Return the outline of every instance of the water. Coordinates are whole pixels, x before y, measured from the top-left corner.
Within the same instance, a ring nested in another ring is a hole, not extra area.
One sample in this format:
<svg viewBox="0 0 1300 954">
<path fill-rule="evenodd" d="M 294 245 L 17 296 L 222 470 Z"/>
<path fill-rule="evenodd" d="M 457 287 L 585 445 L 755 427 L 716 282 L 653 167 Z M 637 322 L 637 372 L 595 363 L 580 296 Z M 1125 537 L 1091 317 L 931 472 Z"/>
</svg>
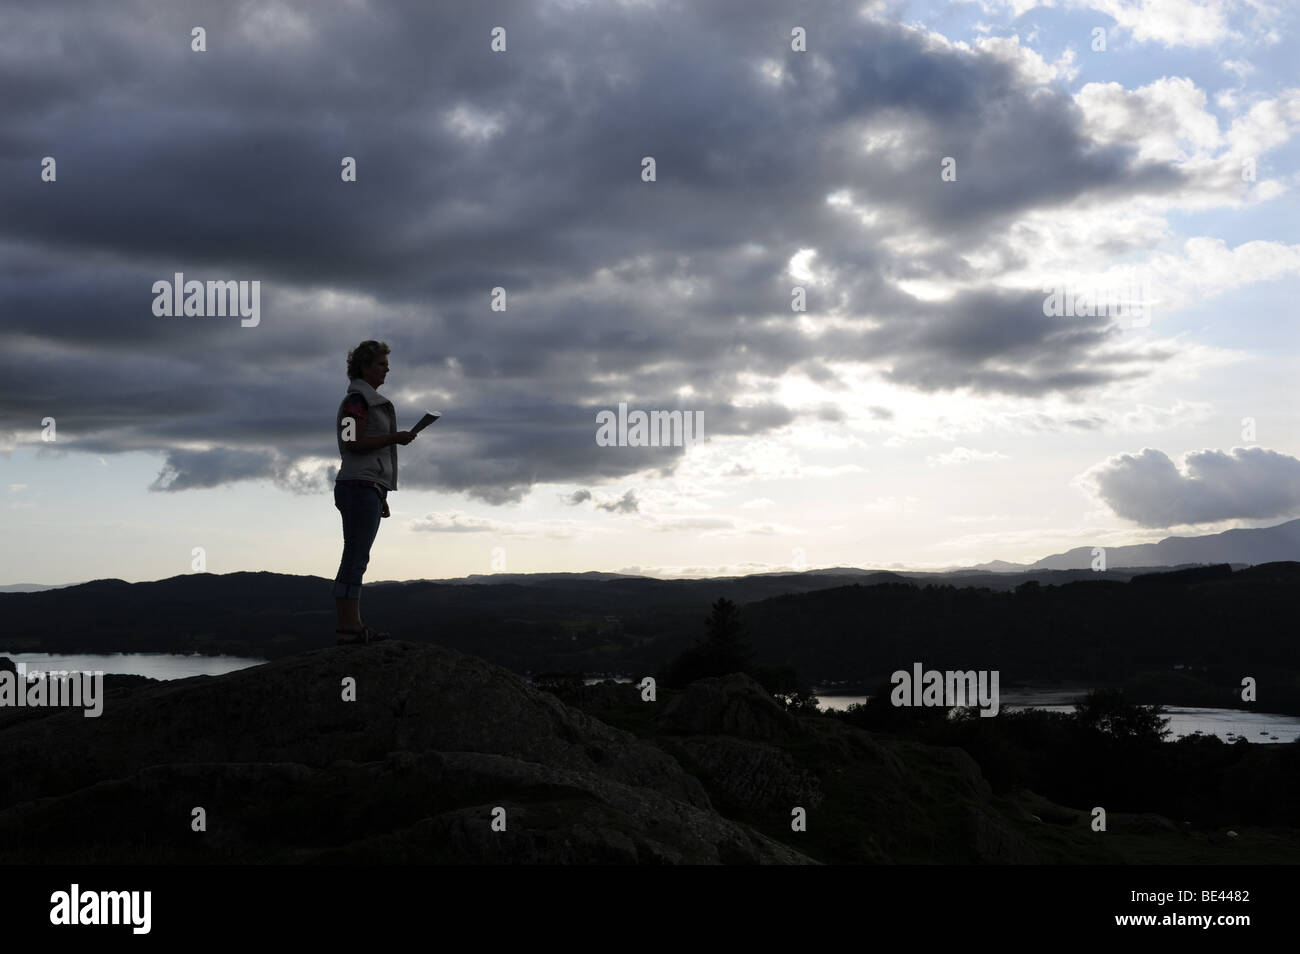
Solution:
<svg viewBox="0 0 1300 954">
<path fill-rule="evenodd" d="M 1167 741 L 1173 741 L 1182 736 L 1196 734 L 1215 735 L 1226 742 L 1233 742 L 1239 735 L 1252 743 L 1287 743 L 1300 739 L 1300 717 L 1280 714 L 1230 709 L 1168 706 L 1166 710 L 1170 732 Z M 1070 690 L 1018 690 L 1000 693 L 1001 711 L 1012 711 L 1033 707 L 1056 712 L 1073 712 L 1072 700 L 1089 690 L 1081 688 Z M 843 711 L 851 704 L 866 702 L 866 695 L 818 695 L 821 707 Z"/>
<path fill-rule="evenodd" d="M 106 674 L 125 674 L 140 675 L 161 680 L 181 679 L 199 675 L 215 676 L 261 664 L 268 660 L 224 655 L 213 656 L 158 653 L 74 654 L 22 653 L 0 653 L 16 663 L 24 663 L 28 671 L 37 670 L 43 671 L 56 670 L 102 672 Z"/>
<path fill-rule="evenodd" d="M 821 694 L 814 691 L 814 695 L 819 699 L 819 708 L 840 711 L 847 710 L 852 704 L 864 704 L 870 696 L 851 695 Z"/>
<path fill-rule="evenodd" d="M 218 675 L 262 664 L 264 659 L 223 655 L 213 656 L 157 653 L 78 654 L 0 653 L 16 663 L 24 663 L 28 670 L 100 671 L 108 673 L 141 675 L 161 680 L 181 679 L 199 675 Z M 1170 740 L 1196 733 L 1215 735 L 1229 743 L 1240 735 L 1252 743 L 1291 742 L 1300 738 L 1300 717 L 1229 709 L 1168 706 Z M 1071 700 L 1088 690 L 1080 688 L 1071 690 L 1016 690 L 1000 694 L 1003 711 L 1012 711 L 1032 706 L 1050 711 L 1073 712 Z M 843 711 L 851 704 L 865 702 L 867 697 L 859 695 L 818 694 L 820 707 Z M 634 682 L 626 677 L 612 677 L 621 682 Z M 589 677 L 583 681 L 590 684 L 601 680 Z"/>
</svg>

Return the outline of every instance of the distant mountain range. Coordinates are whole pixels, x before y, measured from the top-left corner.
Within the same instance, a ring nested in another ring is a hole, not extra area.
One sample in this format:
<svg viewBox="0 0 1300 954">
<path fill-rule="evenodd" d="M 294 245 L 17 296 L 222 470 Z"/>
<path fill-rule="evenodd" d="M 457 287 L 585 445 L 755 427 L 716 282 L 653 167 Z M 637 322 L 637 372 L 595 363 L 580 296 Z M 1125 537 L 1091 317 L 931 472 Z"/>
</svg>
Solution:
<svg viewBox="0 0 1300 954">
<path fill-rule="evenodd" d="M 1107 567 L 1138 567 L 1175 566 L 1191 564 L 1215 564 L 1254 565 L 1271 562 L 1300 560 L 1300 518 L 1273 527 L 1250 529 L 1234 529 L 1215 534 L 1190 537 L 1170 536 L 1156 543 L 1104 548 Z M 1045 557 L 1031 564 L 1019 564 L 997 561 L 970 568 L 989 572 L 1021 572 L 1037 570 L 1090 569 L 1093 559 L 1093 545 L 1088 545 Z"/>
<path fill-rule="evenodd" d="M 1234 529 L 1215 534 L 1190 537 L 1170 536 L 1156 543 L 1104 548 L 1107 568 L 1183 567 L 1200 564 L 1229 564 L 1237 567 L 1284 561 L 1300 561 L 1300 518 L 1271 527 L 1250 529 Z M 996 560 L 972 566 L 926 571 L 897 568 L 885 570 L 850 567 L 831 567 L 804 571 L 805 575 L 837 577 L 870 576 L 873 583 L 909 579 L 927 575 L 1021 574 L 1039 571 L 1092 570 L 1094 544 L 1048 556 L 1028 564 Z M 522 583 L 546 583 L 561 579 L 571 581 L 631 578 L 624 574 L 590 572 L 586 573 L 501 574 L 475 575 L 441 582 Z M 746 575 L 751 578 L 786 576 L 798 571 L 780 570 Z M 724 577 L 720 579 L 740 579 L 745 577 Z"/>
</svg>

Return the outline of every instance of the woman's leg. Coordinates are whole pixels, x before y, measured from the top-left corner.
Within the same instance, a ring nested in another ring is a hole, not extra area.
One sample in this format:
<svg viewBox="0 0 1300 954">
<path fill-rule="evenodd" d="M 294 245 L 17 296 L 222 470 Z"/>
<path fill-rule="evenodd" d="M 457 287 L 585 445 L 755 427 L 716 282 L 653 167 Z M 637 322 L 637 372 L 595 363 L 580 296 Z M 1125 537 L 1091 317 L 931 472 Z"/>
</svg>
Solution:
<svg viewBox="0 0 1300 954">
<path fill-rule="evenodd" d="M 362 628 L 359 606 L 363 576 L 368 564 L 371 547 L 376 536 L 381 518 L 382 502 L 373 488 L 340 482 L 335 483 L 335 505 L 341 512 L 344 540 L 343 553 L 332 591 L 335 599 L 339 629 L 355 632 Z"/>
<path fill-rule="evenodd" d="M 359 599 L 336 598 L 336 631 L 359 632 L 363 625 L 360 620 Z"/>
</svg>

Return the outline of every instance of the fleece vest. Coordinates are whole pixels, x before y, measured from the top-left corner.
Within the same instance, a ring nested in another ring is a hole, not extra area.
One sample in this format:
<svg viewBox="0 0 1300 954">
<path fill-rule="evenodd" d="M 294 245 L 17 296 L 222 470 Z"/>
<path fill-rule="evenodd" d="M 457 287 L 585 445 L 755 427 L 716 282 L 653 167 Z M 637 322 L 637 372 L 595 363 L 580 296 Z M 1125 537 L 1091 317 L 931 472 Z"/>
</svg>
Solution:
<svg viewBox="0 0 1300 954">
<path fill-rule="evenodd" d="M 352 445 L 345 444 L 342 437 L 346 403 L 350 394 L 359 393 L 366 399 L 368 416 L 363 433 L 358 429 L 358 436 L 375 437 L 397 432 L 395 410 L 391 401 L 379 393 L 364 379 L 352 379 L 336 414 L 336 437 L 342 464 L 335 480 L 371 480 L 391 491 L 398 489 L 397 474 L 398 470 L 396 444 L 379 447 L 371 451 L 356 451 Z"/>
</svg>

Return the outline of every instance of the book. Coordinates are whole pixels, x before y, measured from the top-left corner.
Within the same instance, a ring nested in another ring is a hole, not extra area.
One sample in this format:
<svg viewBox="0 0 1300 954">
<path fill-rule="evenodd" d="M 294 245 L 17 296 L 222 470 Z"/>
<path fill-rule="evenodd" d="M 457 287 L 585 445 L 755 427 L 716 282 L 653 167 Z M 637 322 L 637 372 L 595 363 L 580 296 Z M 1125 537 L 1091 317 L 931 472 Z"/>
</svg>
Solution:
<svg viewBox="0 0 1300 954">
<path fill-rule="evenodd" d="M 438 420 L 441 416 L 440 412 L 434 412 L 426 411 L 425 415 L 409 430 L 414 434 L 418 433 L 430 424 Z"/>
</svg>

